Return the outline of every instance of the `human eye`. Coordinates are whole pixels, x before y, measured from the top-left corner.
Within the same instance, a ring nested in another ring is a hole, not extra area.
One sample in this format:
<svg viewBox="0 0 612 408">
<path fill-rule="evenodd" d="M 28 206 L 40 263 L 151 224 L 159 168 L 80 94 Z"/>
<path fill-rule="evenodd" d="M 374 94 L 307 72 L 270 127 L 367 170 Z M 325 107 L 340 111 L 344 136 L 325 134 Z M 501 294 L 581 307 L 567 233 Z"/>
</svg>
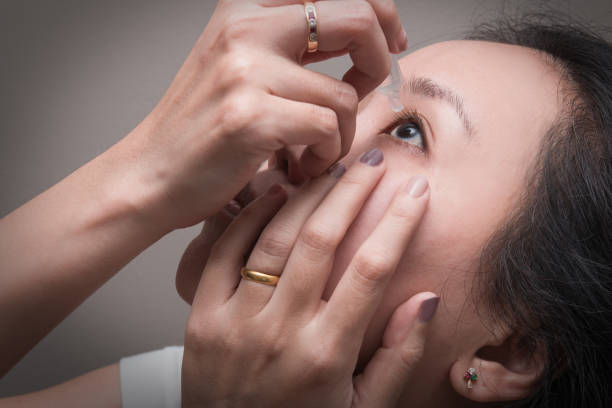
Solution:
<svg viewBox="0 0 612 408">
<path fill-rule="evenodd" d="M 421 152 L 425 153 L 427 150 L 427 144 L 426 135 L 424 129 L 423 121 L 419 114 L 415 112 L 402 112 L 397 117 L 394 124 L 389 127 L 387 133 L 398 143 L 407 147 L 416 148 Z"/>
</svg>

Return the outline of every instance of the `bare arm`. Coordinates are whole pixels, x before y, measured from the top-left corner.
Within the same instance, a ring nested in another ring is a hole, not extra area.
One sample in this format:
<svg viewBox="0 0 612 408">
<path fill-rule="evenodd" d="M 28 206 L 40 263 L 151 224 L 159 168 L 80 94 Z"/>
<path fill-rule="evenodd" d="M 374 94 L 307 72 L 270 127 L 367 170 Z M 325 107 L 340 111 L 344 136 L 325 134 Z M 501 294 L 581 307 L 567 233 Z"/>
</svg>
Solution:
<svg viewBox="0 0 612 408">
<path fill-rule="evenodd" d="M 263 6 L 256 0 L 241 2 L 221 0 L 206 28 L 161 101 L 135 131 L 108 151 L 0 221 L 0 377 L 4 374 L 43 337 L 76 307 L 136 255 L 172 229 L 194 225 L 222 209 L 251 179 L 261 164 L 279 149 L 288 146 L 308 146 L 299 162 L 308 176 L 317 176 L 348 151 L 354 136 L 358 101 L 381 82 L 390 71 L 389 46 L 396 52 L 406 48 L 405 37 L 393 2 L 354 2 L 349 14 L 343 4 L 327 4 L 330 8 L 320 14 L 330 19 L 320 26 L 327 28 L 322 37 L 333 39 L 322 59 L 348 52 L 355 65 L 344 76 L 344 82 L 301 67 L 309 61 L 306 41 L 309 29 L 304 23 L 304 7 L 288 0 L 279 2 L 273 7 Z"/>
<path fill-rule="evenodd" d="M 41 391 L 8 398 L 0 399 L 0 408 L 28 408 L 51 407 L 78 408 L 82 407 L 95 408 L 121 408 L 121 392 L 119 374 L 119 365 L 116 363 L 88 373 L 53 387 Z"/>
<path fill-rule="evenodd" d="M 51 188 L 0 220 L 0 377 L 7 373 L 30 349 L 85 299 L 133 258 L 167 232 L 145 215 L 147 188 L 151 183 L 138 171 L 129 168 L 131 162 L 129 156 L 133 149 L 125 139 L 103 154 L 79 169 Z"/>
</svg>

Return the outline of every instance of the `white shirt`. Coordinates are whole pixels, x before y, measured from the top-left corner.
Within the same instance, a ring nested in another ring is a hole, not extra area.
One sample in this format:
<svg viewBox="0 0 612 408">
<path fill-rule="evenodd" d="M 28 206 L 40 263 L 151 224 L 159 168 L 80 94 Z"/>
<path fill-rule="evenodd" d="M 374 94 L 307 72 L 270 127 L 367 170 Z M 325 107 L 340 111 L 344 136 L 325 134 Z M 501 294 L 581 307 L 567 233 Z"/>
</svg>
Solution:
<svg viewBox="0 0 612 408">
<path fill-rule="evenodd" d="M 172 346 L 162 349 L 120 359 L 120 373 L 122 408 L 181 408 L 181 372 L 183 352 L 183 346 Z"/>
</svg>

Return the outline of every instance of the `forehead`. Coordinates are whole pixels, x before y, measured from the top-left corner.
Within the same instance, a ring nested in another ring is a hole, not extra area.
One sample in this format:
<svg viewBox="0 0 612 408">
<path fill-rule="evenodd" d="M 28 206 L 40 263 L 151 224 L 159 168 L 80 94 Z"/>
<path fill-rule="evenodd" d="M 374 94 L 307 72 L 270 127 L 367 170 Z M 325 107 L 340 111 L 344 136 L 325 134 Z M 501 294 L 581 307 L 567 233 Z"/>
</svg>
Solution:
<svg viewBox="0 0 612 408">
<path fill-rule="evenodd" d="M 463 100 L 467 115 L 474 122 L 474 126 L 479 132 L 487 134 L 491 131 L 496 131 L 495 126 L 503 126 L 511 132 L 543 134 L 550 126 L 558 114 L 561 101 L 559 91 L 560 77 L 554 66 L 535 50 L 519 46 L 479 41 L 452 41 L 435 44 L 424 48 L 406 56 L 400 62 L 404 77 L 427 77 L 454 90 Z"/>
<path fill-rule="evenodd" d="M 464 112 L 473 126 L 473 137 L 468 137 L 453 108 L 443 101 L 409 93 L 403 101 L 406 108 L 414 108 L 427 119 L 436 134 L 427 160 L 419 160 L 400 152 L 389 151 L 385 181 L 389 187 L 386 196 L 391 195 L 392 189 L 416 173 L 425 174 L 430 181 L 431 195 L 428 213 L 422 223 L 428 237 L 422 241 L 439 243 L 448 248 L 457 248 L 457 242 L 465 242 L 466 251 L 478 251 L 484 241 L 515 205 L 524 187 L 525 177 L 540 146 L 542 139 L 557 117 L 561 103 L 559 92 L 560 77 L 552 64 L 534 50 L 522 47 L 495 43 L 468 41 L 452 41 L 426 47 L 402 58 L 400 62 L 402 74 L 408 82 L 411 77 L 427 78 L 461 98 Z M 357 151 L 363 150 L 373 133 L 393 122 L 393 114 L 385 97 L 376 93 L 365 100 L 358 121 Z M 382 197 L 379 202 L 373 202 L 372 207 L 386 208 Z M 462 257 L 461 251 L 453 249 L 457 259 Z M 451 254 L 446 254 L 442 259 L 448 259 Z"/>
</svg>

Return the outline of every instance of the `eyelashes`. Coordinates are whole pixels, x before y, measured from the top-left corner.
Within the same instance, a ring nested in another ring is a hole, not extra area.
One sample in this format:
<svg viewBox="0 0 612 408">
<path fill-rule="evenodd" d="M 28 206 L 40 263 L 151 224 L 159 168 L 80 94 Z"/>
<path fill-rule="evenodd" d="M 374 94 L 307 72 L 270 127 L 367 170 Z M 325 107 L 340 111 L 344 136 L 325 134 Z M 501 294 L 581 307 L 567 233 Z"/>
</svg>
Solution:
<svg viewBox="0 0 612 408">
<path fill-rule="evenodd" d="M 417 110 L 408 110 L 404 110 L 394 114 L 395 117 L 393 122 L 390 126 L 383 130 L 384 134 L 389 136 L 392 141 L 396 143 L 401 147 L 407 148 L 414 153 L 418 153 L 422 155 L 427 153 L 428 149 L 428 141 L 426 129 L 422 115 Z"/>
</svg>

